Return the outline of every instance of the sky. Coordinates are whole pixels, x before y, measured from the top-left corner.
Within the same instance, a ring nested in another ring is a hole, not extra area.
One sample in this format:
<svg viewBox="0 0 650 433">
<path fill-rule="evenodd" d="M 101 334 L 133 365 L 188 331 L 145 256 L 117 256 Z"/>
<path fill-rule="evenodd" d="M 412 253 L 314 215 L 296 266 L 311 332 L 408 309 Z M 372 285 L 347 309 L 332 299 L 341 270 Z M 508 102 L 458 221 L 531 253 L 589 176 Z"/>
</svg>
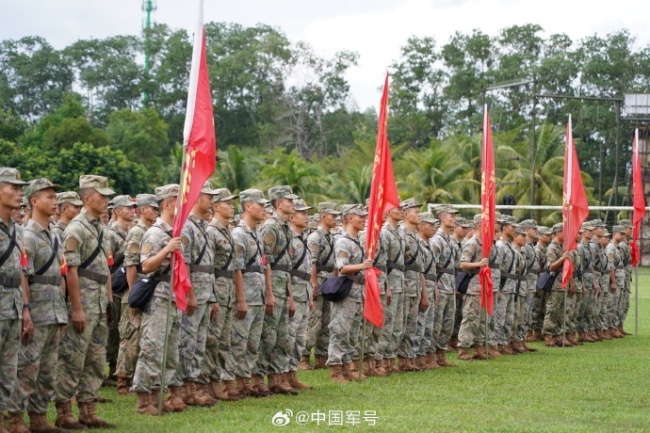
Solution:
<svg viewBox="0 0 650 433">
<path fill-rule="evenodd" d="M 501 28 L 532 23 L 541 25 L 547 34 L 565 33 L 575 40 L 598 33 L 604 35 L 626 28 L 637 38 L 637 48 L 650 44 L 650 22 L 647 18 L 647 0 L 547 0 L 543 1 L 521 0 L 243 0 L 234 1 L 205 0 L 205 21 L 235 22 L 247 26 L 263 23 L 278 27 L 293 41 L 302 40 L 312 45 L 318 54 L 329 55 L 344 49 L 359 52 L 359 65 L 348 71 L 347 78 L 350 84 L 353 102 L 361 109 L 378 106 L 385 72 L 392 62 L 399 58 L 400 50 L 410 36 L 433 36 L 439 45 L 445 44 L 456 30 L 467 34 L 475 28 L 494 36 Z M 79 39 L 100 38 L 118 34 L 136 34 L 141 31 L 144 15 L 141 8 L 142 0 L 0 0 L 0 40 L 15 39 L 30 35 L 44 36 L 58 50 Z M 185 28 L 191 33 L 195 27 L 199 0 L 157 0 L 154 21 L 175 28 Z"/>
</svg>

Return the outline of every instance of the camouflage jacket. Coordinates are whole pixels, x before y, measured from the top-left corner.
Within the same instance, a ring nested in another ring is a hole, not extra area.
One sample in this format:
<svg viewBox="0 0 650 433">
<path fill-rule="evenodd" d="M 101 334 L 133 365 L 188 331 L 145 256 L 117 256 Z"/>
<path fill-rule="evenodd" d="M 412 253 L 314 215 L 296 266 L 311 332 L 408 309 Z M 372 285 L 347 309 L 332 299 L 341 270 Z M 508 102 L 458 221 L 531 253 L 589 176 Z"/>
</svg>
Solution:
<svg viewBox="0 0 650 433">
<path fill-rule="evenodd" d="M 321 228 L 319 228 L 307 236 L 307 243 L 312 257 L 318 269 L 318 276 L 323 279 L 329 277 L 335 268 L 334 241 L 332 233 L 327 233 Z"/>
<path fill-rule="evenodd" d="M 22 238 L 22 233 L 12 217 L 7 225 L 1 218 L 0 221 L 0 256 L 9 250 L 11 244 L 12 251 L 6 261 L 0 268 L 0 277 L 10 280 L 10 282 L 15 283 L 10 286 L 6 285 L 0 285 L 0 320 L 13 320 L 22 318 L 23 303 L 22 298 L 22 291 L 20 287 L 21 270 L 20 269 L 20 262 Z M 13 237 L 15 244 L 11 241 Z"/>
<path fill-rule="evenodd" d="M 482 258 L 482 244 L 481 240 L 474 234 L 465 244 L 461 253 L 460 262 L 472 263 L 479 262 Z M 465 271 L 473 275 L 468 286 L 467 291 L 467 295 L 480 295 L 481 289 L 480 280 L 478 276 L 478 270 Z"/>
<path fill-rule="evenodd" d="M 554 239 L 547 248 L 546 254 L 546 258 L 548 266 L 556 262 L 563 254 L 563 249 Z M 557 276 L 552 287 L 552 291 L 558 291 L 562 290 L 562 277 L 561 279 L 562 268 L 563 264 L 559 268 L 554 271 Z"/>
<path fill-rule="evenodd" d="M 172 227 L 159 217 L 156 221 L 145 233 L 141 241 L 140 256 L 140 262 L 143 263 L 150 258 L 153 257 L 163 250 L 172 238 Z M 171 296 L 173 301 L 175 301 L 174 294 L 170 291 L 171 285 L 169 281 L 160 281 L 157 285 L 153 295 L 162 298 L 167 299 Z M 162 274 L 169 275 L 171 271 L 170 266 L 170 259 L 171 255 L 168 255 L 161 263 L 159 267 L 153 272 L 146 275 L 149 277 L 160 277 Z"/>
<path fill-rule="evenodd" d="M 452 239 L 440 229 L 436 233 L 432 239 L 432 249 L 435 260 L 436 261 L 438 278 L 438 287 L 442 293 L 454 293 L 455 289 L 455 271 L 457 264 L 454 260 L 454 253 L 452 243 Z"/>
<path fill-rule="evenodd" d="M 265 280 L 264 271 L 266 262 L 262 242 L 256 230 L 248 226 L 245 221 L 241 220 L 239 225 L 233 230 L 232 235 L 235 249 L 234 258 L 234 269 L 243 271 L 244 289 L 247 304 L 252 306 L 265 304 Z"/>
<path fill-rule="evenodd" d="M 215 250 L 212 238 L 207 235 L 207 222 L 202 218 L 191 212 L 181 232 L 181 237 L 183 245 L 183 253 L 186 264 L 189 265 L 192 285 L 198 305 L 210 302 L 212 303 L 216 302 L 216 297 L 214 293 L 214 284 L 215 280 L 214 271 L 214 258 Z"/>
<path fill-rule="evenodd" d="M 235 268 L 235 262 L 234 257 L 235 253 L 234 242 L 232 235 L 228 227 L 223 225 L 219 220 L 215 218 L 208 225 L 207 230 L 207 234 L 214 249 L 214 269 L 216 273 L 225 272 L 225 275 L 221 275 L 215 274 L 215 290 L 216 300 L 219 305 L 231 308 L 236 301 L 234 294 L 234 282 L 233 277 L 229 276 L 228 272 L 232 273 Z"/>
<path fill-rule="evenodd" d="M 291 248 L 293 236 L 287 220 L 283 220 L 276 212 L 273 216 L 266 220 L 260 230 L 260 234 L 262 238 L 264 247 L 264 253 L 271 268 L 282 267 L 289 270 L 291 266 L 291 257 L 292 253 Z M 289 281 L 290 273 L 284 270 L 275 269 L 273 270 L 274 280 L 284 283 Z M 274 294 L 279 289 L 274 287 Z M 287 289 L 281 288 L 282 293 Z"/>
<path fill-rule="evenodd" d="M 106 233 L 109 240 L 110 248 L 113 258 L 113 265 L 111 268 L 111 272 L 115 272 L 119 267 L 123 266 L 125 255 L 126 238 L 129 232 L 122 232 L 116 220 L 110 224 L 106 230 Z"/>
<path fill-rule="evenodd" d="M 337 237 L 335 244 L 336 268 L 340 271 L 344 266 L 362 263 L 365 258 L 365 253 L 361 244 L 358 239 L 351 236 L 345 231 L 341 236 Z M 354 282 L 350 291 L 349 298 L 361 303 L 364 284 L 358 282 Z M 361 276 L 365 273 L 363 271 L 355 274 L 356 277 Z"/>
<path fill-rule="evenodd" d="M 417 230 L 410 231 L 404 225 L 401 229 L 405 243 L 404 256 L 405 271 L 404 276 L 405 281 L 404 288 L 404 297 L 413 297 L 419 295 L 421 280 L 420 273 L 424 272 L 424 256 L 421 249 L 421 243 L 418 236 Z"/>
<path fill-rule="evenodd" d="M 310 283 L 311 269 L 311 253 L 308 247 L 307 240 L 304 234 L 299 234 L 293 233 L 291 262 L 292 264 L 292 271 L 293 297 L 295 302 L 308 302 L 311 296 L 311 287 Z"/>
<path fill-rule="evenodd" d="M 404 270 L 403 272 L 405 243 L 403 235 L 398 228 L 394 228 L 386 221 L 381 230 L 381 239 L 385 239 L 386 250 L 387 268 L 390 268 L 390 272 L 387 272 L 386 283 L 388 288 L 390 288 L 392 293 L 402 293 L 404 289 Z M 400 269 L 393 267 L 398 266 Z"/>
</svg>

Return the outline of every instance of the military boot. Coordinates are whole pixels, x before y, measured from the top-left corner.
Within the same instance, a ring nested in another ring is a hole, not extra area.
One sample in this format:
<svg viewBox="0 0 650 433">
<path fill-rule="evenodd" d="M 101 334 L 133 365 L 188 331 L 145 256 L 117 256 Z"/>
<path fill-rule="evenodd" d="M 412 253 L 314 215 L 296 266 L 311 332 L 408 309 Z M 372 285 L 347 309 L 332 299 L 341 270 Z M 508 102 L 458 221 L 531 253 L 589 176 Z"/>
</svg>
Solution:
<svg viewBox="0 0 650 433">
<path fill-rule="evenodd" d="M 88 428 L 85 425 L 80 423 L 73 417 L 72 413 L 72 409 L 71 402 L 64 403 L 55 403 L 57 415 L 55 422 L 55 426 L 68 430 L 83 430 Z"/>
<path fill-rule="evenodd" d="M 330 380 L 334 382 L 341 383 L 349 383 L 349 382 L 346 377 L 344 377 L 342 365 L 331 365 L 330 368 Z"/>
<path fill-rule="evenodd" d="M 468 348 L 460 347 L 458 348 L 458 352 L 459 354 L 458 359 L 464 361 L 471 361 L 472 359 L 472 354 L 470 353 Z"/>
<path fill-rule="evenodd" d="M 449 343 L 450 351 L 454 351 L 458 349 L 458 345 L 459 341 L 457 337 L 451 337 Z"/>
<path fill-rule="evenodd" d="M 118 377 L 117 380 L 117 387 L 116 389 L 118 394 L 123 395 L 128 395 L 130 392 L 130 380 L 127 378 L 122 377 Z"/>
<path fill-rule="evenodd" d="M 171 387 L 170 385 L 167 399 L 163 402 L 163 406 L 170 412 L 182 412 L 186 410 L 187 406 L 183 400 L 181 387 Z"/>
<path fill-rule="evenodd" d="M 259 375 L 253 375 L 251 379 L 250 391 L 250 395 L 255 397 L 262 398 L 268 397 L 273 395 L 274 391 L 270 388 L 272 384 L 271 379 L 269 379 L 269 388 L 265 385 L 263 376 Z M 245 378 L 244 383 L 248 382 Z"/>
<path fill-rule="evenodd" d="M 196 383 L 196 396 L 205 400 L 212 406 L 217 403 L 219 399 L 212 396 L 210 392 L 210 388 L 211 388 L 209 384 L 204 384 Z"/>
<path fill-rule="evenodd" d="M 529 347 L 526 343 L 526 341 L 522 341 L 524 342 L 521 342 L 521 345 L 525 351 L 530 352 L 536 352 L 537 350 L 537 349 Z"/>
<path fill-rule="evenodd" d="M 137 395 L 137 404 L 136 411 L 138 414 L 145 415 L 157 416 L 158 412 L 157 408 L 152 405 L 151 398 L 150 394 L 145 392 L 139 392 L 135 395 Z"/>
<path fill-rule="evenodd" d="M 456 364 L 451 363 L 446 360 L 446 353 L 448 353 L 444 350 L 438 349 L 436 353 L 437 355 L 437 362 L 440 366 L 445 367 L 456 367 Z"/>
<path fill-rule="evenodd" d="M 158 403 L 160 396 L 160 388 L 156 388 L 151 390 L 150 398 L 150 402 L 153 407 L 158 411 Z M 163 398 L 162 412 L 163 414 L 171 411 L 168 405 L 165 404 L 167 403 Z"/>
<path fill-rule="evenodd" d="M 8 420 L 8 427 L 7 429 L 9 433 L 30 433 L 29 430 L 24 423 L 23 413 L 22 412 L 18 413 L 9 413 Z"/>
<path fill-rule="evenodd" d="M 105 421 L 98 417 L 95 412 L 95 404 L 94 400 L 89 402 L 78 402 L 79 414 L 79 422 L 90 428 L 117 429 L 116 425 Z"/>
<path fill-rule="evenodd" d="M 354 381 L 366 380 L 366 377 L 360 369 L 359 367 L 359 363 L 358 361 L 354 361 L 350 363 L 349 362 L 348 373 L 348 379 Z"/>
<path fill-rule="evenodd" d="M 410 368 L 409 361 L 408 363 L 408 358 L 406 358 L 398 356 L 398 362 L 399 368 L 398 372 L 402 373 L 411 371 Z"/>
<path fill-rule="evenodd" d="M 30 412 L 28 413 L 30 421 L 29 430 L 32 433 L 67 433 L 67 430 L 62 429 L 55 426 L 49 423 L 45 413 L 40 413 Z"/>
<path fill-rule="evenodd" d="M 188 406 L 210 407 L 214 405 L 213 400 L 199 392 L 195 382 L 187 382 L 182 385 L 181 391 L 181 395 L 184 403 Z"/>
<path fill-rule="evenodd" d="M 513 355 L 514 353 L 512 349 L 510 344 L 506 344 L 501 346 L 503 348 L 499 351 L 504 355 Z"/>
<path fill-rule="evenodd" d="M 326 361 L 327 363 L 327 356 L 317 355 L 315 355 L 315 364 L 314 369 L 323 369 L 327 368 Z"/>
<path fill-rule="evenodd" d="M 431 369 L 437 369 L 442 368 L 436 361 L 436 357 L 434 353 L 429 353 L 426 355 L 428 367 Z"/>
<path fill-rule="evenodd" d="M 363 361 L 363 372 L 366 377 L 369 377 L 374 376 L 374 359 L 370 359 L 368 358 Z"/>
<path fill-rule="evenodd" d="M 289 383 L 292 388 L 299 390 L 312 390 L 315 388 L 312 386 L 310 386 L 303 383 L 298 379 L 297 373 L 296 371 L 292 371 L 288 373 Z"/>
<path fill-rule="evenodd" d="M 502 355 L 498 350 L 498 346 L 488 346 L 488 350 L 487 354 L 488 354 L 490 358 L 497 358 L 502 356 Z"/>
<path fill-rule="evenodd" d="M 281 375 L 282 374 L 270 373 L 267 375 L 268 381 L 268 389 L 272 392 L 276 394 L 291 394 L 291 388 L 286 386 L 283 382 Z"/>
<path fill-rule="evenodd" d="M 472 359 L 479 360 L 486 360 L 487 358 L 485 351 L 484 346 L 479 344 L 477 344 L 473 346 L 474 352 Z"/>
<path fill-rule="evenodd" d="M 282 373 L 279 375 L 283 385 L 287 388 L 289 389 L 289 393 L 292 395 L 299 395 L 299 394 L 298 390 L 294 388 L 291 384 L 290 377 L 290 375 L 287 371 L 286 373 Z"/>
<path fill-rule="evenodd" d="M 545 346 L 548 347 L 556 347 L 556 341 L 555 336 L 554 336 L 550 334 L 545 334 Z"/>
<path fill-rule="evenodd" d="M 301 360 L 298 366 L 298 370 L 303 371 L 307 371 L 312 369 L 310 363 L 310 359 L 309 355 L 301 355 Z"/>
<path fill-rule="evenodd" d="M 213 398 L 217 400 L 237 401 L 240 399 L 237 391 L 234 385 L 234 381 L 221 381 L 221 383 L 217 381 L 211 381 L 209 385 L 207 385 L 208 391 Z"/>
<path fill-rule="evenodd" d="M 522 342 L 513 342 L 512 341 L 511 346 L 516 353 L 517 354 L 525 353 L 526 351 L 522 344 Z"/>
<path fill-rule="evenodd" d="M 528 332 L 527 330 L 525 341 L 528 342 L 533 342 L 537 341 L 537 338 L 533 330 L 529 330 Z"/>
</svg>

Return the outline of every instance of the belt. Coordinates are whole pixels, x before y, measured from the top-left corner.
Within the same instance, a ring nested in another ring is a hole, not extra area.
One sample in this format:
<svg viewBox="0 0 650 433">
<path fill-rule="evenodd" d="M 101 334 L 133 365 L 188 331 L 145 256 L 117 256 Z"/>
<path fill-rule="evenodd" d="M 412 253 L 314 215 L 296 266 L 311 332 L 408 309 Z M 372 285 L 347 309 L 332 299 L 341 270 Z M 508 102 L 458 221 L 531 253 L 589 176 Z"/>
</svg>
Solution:
<svg viewBox="0 0 650 433">
<path fill-rule="evenodd" d="M 437 275 L 435 274 L 424 274 L 424 278 L 429 281 L 436 282 L 437 282 Z"/>
<path fill-rule="evenodd" d="M 490 265 L 489 267 L 492 269 L 499 270 L 500 270 L 500 265 Z"/>
<path fill-rule="evenodd" d="M 506 278 L 518 281 L 522 281 L 525 280 L 525 276 L 521 276 L 513 274 L 502 272 L 501 275 L 502 278 Z"/>
<path fill-rule="evenodd" d="M 171 282 L 171 274 L 160 274 L 162 275 L 155 276 L 154 279 L 155 279 L 160 282 Z"/>
<path fill-rule="evenodd" d="M 377 269 L 378 269 L 384 273 L 388 272 L 387 271 L 387 266 L 383 265 L 375 265 L 377 266 L 373 266 Z"/>
<path fill-rule="evenodd" d="M 311 275 L 310 273 L 305 272 L 297 270 L 291 270 L 291 275 L 297 277 L 306 281 L 310 281 Z"/>
<path fill-rule="evenodd" d="M 48 276 L 38 275 L 30 276 L 29 275 L 28 280 L 29 284 L 38 284 L 55 285 L 59 285 L 61 281 L 61 275 Z"/>
<path fill-rule="evenodd" d="M 620 266 L 616 266 L 615 269 L 618 270 L 622 270 L 626 268 L 622 265 L 618 265 Z"/>
<path fill-rule="evenodd" d="M 455 269 L 453 268 L 437 268 L 437 273 L 439 274 L 443 273 L 453 275 L 455 275 Z"/>
<path fill-rule="evenodd" d="M 77 270 L 77 272 L 80 277 L 84 277 L 100 284 L 105 284 L 108 280 L 108 276 L 97 272 L 91 271 L 87 269 L 79 267 Z"/>
<path fill-rule="evenodd" d="M 413 265 L 405 265 L 404 268 L 406 270 L 417 272 L 422 272 L 422 270 L 419 266 Z"/>
<path fill-rule="evenodd" d="M 527 272 L 530 273 L 534 274 L 539 275 L 539 273 L 542 271 L 538 270 L 535 270 Z"/>
<path fill-rule="evenodd" d="M 214 268 L 212 266 L 206 265 L 193 265 L 193 264 L 189 266 L 189 268 L 191 273 L 213 273 Z"/>
<path fill-rule="evenodd" d="M 19 289 L 21 280 L 20 277 L 12 277 L 0 276 L 0 286 L 1 284 L 4 288 L 11 289 Z"/>
<path fill-rule="evenodd" d="M 271 270 L 274 271 L 281 271 L 285 272 L 290 273 L 292 269 L 289 265 L 271 265 Z"/>
<path fill-rule="evenodd" d="M 395 262 L 389 262 L 388 260 L 387 264 L 387 268 L 390 269 L 395 269 L 404 272 L 405 268 L 404 265 L 399 264 Z"/>
<path fill-rule="evenodd" d="M 257 265 L 253 265 L 251 266 L 246 268 L 242 270 L 242 272 L 243 274 L 248 273 L 263 273 L 264 269 L 261 266 Z"/>
<path fill-rule="evenodd" d="M 362 275 L 348 275 L 347 277 L 353 281 L 359 284 L 365 284 L 365 277 Z"/>
<path fill-rule="evenodd" d="M 220 269 L 219 270 L 215 270 L 214 273 L 215 277 L 233 278 L 234 273 L 231 271 Z"/>
<path fill-rule="evenodd" d="M 332 272 L 335 270 L 334 266 L 316 265 L 318 271 L 327 272 Z"/>
</svg>

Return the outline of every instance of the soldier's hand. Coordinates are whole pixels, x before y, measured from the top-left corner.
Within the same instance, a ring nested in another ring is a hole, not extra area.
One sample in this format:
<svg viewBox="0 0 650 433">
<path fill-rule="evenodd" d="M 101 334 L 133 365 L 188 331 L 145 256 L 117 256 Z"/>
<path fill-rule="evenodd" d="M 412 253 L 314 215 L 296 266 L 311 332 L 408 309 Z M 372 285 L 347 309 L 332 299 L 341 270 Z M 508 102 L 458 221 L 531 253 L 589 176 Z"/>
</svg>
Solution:
<svg viewBox="0 0 650 433">
<path fill-rule="evenodd" d="M 219 304 L 217 303 L 213 303 L 215 304 L 211 304 L 210 309 L 210 318 L 212 322 L 215 322 L 216 321 L 219 310 Z"/>
<path fill-rule="evenodd" d="M 314 301 L 320 294 L 318 288 L 314 288 L 312 291 L 312 297 Z"/>
<path fill-rule="evenodd" d="M 175 237 L 177 238 L 172 238 L 167 244 L 164 249 L 169 253 L 170 253 L 177 250 L 181 248 L 182 244 L 181 239 L 181 237 Z"/>
<path fill-rule="evenodd" d="M 289 318 L 290 317 L 291 319 L 294 315 L 296 311 L 296 305 L 294 300 L 293 297 L 290 297 L 288 301 Z"/>
<path fill-rule="evenodd" d="M 313 300 L 310 300 L 308 304 L 309 311 L 312 312 L 314 309 L 314 304 Z"/>
<path fill-rule="evenodd" d="M 570 258 L 570 253 L 568 252 L 564 252 L 561 257 L 562 260 L 565 260 Z"/>
<path fill-rule="evenodd" d="M 117 329 L 118 325 L 116 312 L 115 305 L 112 301 L 109 301 L 107 305 L 107 311 L 106 309 L 107 319 L 107 324 L 109 329 Z"/>
<path fill-rule="evenodd" d="M 79 333 L 83 333 L 85 329 L 86 323 L 86 317 L 85 313 L 83 309 L 73 310 L 72 315 L 72 324 L 74 329 Z"/>
<path fill-rule="evenodd" d="M 313 279 L 309 281 L 311 282 L 310 283 L 313 291 L 315 294 L 318 289 L 319 285 L 317 279 Z"/>
<path fill-rule="evenodd" d="M 434 297 L 435 297 L 434 301 L 434 305 L 437 306 L 441 305 L 440 304 L 440 289 L 438 288 L 436 288 L 434 292 Z"/>
<path fill-rule="evenodd" d="M 486 266 L 489 264 L 489 259 L 487 258 L 482 258 L 480 262 L 479 262 L 481 267 Z"/>
<path fill-rule="evenodd" d="M 430 303 L 428 299 L 428 297 L 422 297 L 420 303 L 420 312 L 426 312 L 430 305 Z"/>
<path fill-rule="evenodd" d="M 265 304 L 265 311 L 266 315 L 271 316 L 273 315 L 273 313 L 276 303 L 276 299 L 275 297 L 272 293 L 271 295 L 266 297 Z"/>
<path fill-rule="evenodd" d="M 374 263 L 374 260 L 369 258 L 367 259 L 365 259 L 360 265 L 363 270 L 372 268 Z"/>
<path fill-rule="evenodd" d="M 193 291 L 190 291 L 187 296 L 187 309 L 186 313 L 190 316 L 193 315 L 196 310 L 198 304 L 195 295 Z"/>
<path fill-rule="evenodd" d="M 610 286 L 610 291 L 611 293 L 615 293 L 616 291 L 616 287 L 617 289 L 616 283 L 611 283 Z"/>
<path fill-rule="evenodd" d="M 141 311 L 139 309 L 135 308 L 131 308 L 130 315 L 131 315 L 131 319 L 135 319 L 139 316 L 141 315 Z"/>
<path fill-rule="evenodd" d="M 33 323 L 28 309 L 25 309 L 23 313 L 22 325 L 21 336 L 21 340 L 23 345 L 27 345 L 30 341 L 33 335 L 34 329 Z"/>
<path fill-rule="evenodd" d="M 386 299 L 387 305 L 390 305 L 392 300 L 392 291 L 391 289 L 387 289 L 386 292 Z"/>
<path fill-rule="evenodd" d="M 237 315 L 237 319 L 242 320 L 246 317 L 248 309 L 247 303 L 244 301 L 238 301 L 236 307 Z"/>
</svg>

